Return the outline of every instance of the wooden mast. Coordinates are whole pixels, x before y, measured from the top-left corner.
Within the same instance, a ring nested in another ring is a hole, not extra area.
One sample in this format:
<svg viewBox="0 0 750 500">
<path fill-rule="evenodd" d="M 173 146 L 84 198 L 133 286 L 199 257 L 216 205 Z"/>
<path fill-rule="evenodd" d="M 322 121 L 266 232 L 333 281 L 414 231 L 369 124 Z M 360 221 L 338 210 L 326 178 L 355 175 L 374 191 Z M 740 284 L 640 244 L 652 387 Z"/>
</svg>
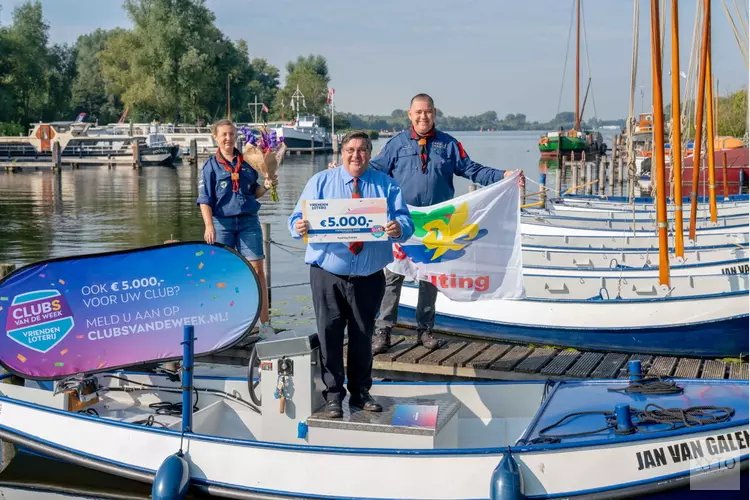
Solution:
<svg viewBox="0 0 750 500">
<path fill-rule="evenodd" d="M 671 4 L 672 10 L 672 21 L 671 25 L 672 37 L 671 83 L 672 119 L 673 135 L 671 147 L 672 159 L 672 171 L 674 172 L 675 200 L 674 216 L 675 220 L 675 257 L 684 257 L 682 183 L 681 116 L 680 94 L 679 47 L 678 8 L 677 0 L 672 0 Z"/>
<path fill-rule="evenodd" d="M 581 0 L 576 0 L 576 124 L 575 129 L 580 131 L 581 125 L 581 115 L 578 113 L 579 107 L 578 108 L 579 92 L 581 85 L 580 77 L 581 79 Z"/>
<path fill-rule="evenodd" d="M 661 41 L 659 21 L 660 21 L 658 0 L 651 0 L 651 40 L 652 62 L 653 104 L 654 150 L 653 155 L 657 194 L 657 223 L 659 243 L 659 278 L 660 284 L 669 286 L 670 282 L 668 247 L 666 192 L 664 152 L 664 134 L 662 81 Z"/>
<path fill-rule="evenodd" d="M 704 101 L 705 97 L 706 67 L 709 29 L 710 0 L 704 0 L 704 16 L 702 32 L 701 53 L 699 69 L 698 86 L 696 109 L 695 135 L 693 152 L 693 170 L 691 196 L 690 226 L 689 235 L 691 240 L 696 240 L 697 206 L 697 201 L 700 167 Z"/>
<path fill-rule="evenodd" d="M 706 84 L 706 117 L 707 121 L 706 136 L 709 185 L 709 202 L 711 222 L 716 223 L 717 219 L 716 184 L 715 166 L 714 145 L 715 136 L 714 129 L 714 111 L 713 88 L 713 82 L 711 64 L 711 32 L 710 17 L 709 18 L 709 27 L 708 44 L 706 60 Z M 707 9 L 710 9 L 710 0 L 707 4 Z M 707 10 L 707 16 L 710 16 L 710 11 L 711 10 Z"/>
</svg>

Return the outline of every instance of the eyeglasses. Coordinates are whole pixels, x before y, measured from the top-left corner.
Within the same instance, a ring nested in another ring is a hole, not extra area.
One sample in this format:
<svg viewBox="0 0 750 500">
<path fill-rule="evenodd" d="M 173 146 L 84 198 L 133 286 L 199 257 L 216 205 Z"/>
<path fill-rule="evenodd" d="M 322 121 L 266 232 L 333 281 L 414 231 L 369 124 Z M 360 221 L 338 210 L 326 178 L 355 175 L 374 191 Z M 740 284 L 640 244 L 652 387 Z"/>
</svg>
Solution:
<svg viewBox="0 0 750 500">
<path fill-rule="evenodd" d="M 363 149 L 345 148 L 343 152 L 349 155 L 354 155 L 354 154 L 358 155 L 367 154 L 369 151 L 365 148 Z"/>
</svg>

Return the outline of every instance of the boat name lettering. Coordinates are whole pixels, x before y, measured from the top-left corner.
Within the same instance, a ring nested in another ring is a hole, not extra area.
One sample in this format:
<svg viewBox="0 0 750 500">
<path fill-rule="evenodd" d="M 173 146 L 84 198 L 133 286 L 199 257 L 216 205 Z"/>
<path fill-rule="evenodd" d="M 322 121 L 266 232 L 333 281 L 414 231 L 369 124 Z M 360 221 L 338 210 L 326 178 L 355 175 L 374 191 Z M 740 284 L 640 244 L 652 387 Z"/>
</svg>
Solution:
<svg viewBox="0 0 750 500">
<path fill-rule="evenodd" d="M 743 265 L 727 267 L 722 269 L 722 274 L 726 275 L 735 274 L 742 274 L 750 272 L 750 264 L 743 264 Z"/>
<path fill-rule="evenodd" d="M 449 289 L 473 289 L 478 292 L 483 292 L 488 290 L 490 285 L 490 278 L 488 275 L 472 277 L 463 276 L 459 277 L 454 274 L 447 275 L 445 274 L 430 274 L 425 276 L 425 280 L 429 281 L 438 288 Z"/>
<path fill-rule="evenodd" d="M 687 441 L 653 449 L 635 452 L 638 466 L 637 470 L 641 470 L 668 465 L 668 458 L 673 463 L 681 463 L 698 460 L 703 462 L 706 456 L 717 456 L 750 448 L 750 433 L 746 430 L 730 433 L 707 437 L 702 439 Z"/>
</svg>

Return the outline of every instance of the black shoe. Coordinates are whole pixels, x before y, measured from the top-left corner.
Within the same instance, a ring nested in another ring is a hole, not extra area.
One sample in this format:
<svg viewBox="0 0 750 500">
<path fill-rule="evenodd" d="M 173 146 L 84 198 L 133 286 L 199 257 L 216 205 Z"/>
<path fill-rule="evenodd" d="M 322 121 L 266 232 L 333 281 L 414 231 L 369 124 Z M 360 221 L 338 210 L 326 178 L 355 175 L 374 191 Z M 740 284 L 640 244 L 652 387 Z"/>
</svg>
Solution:
<svg viewBox="0 0 750 500">
<path fill-rule="evenodd" d="M 349 400 L 349 406 L 352 407 L 359 408 L 366 411 L 378 412 L 382 412 L 382 406 L 366 391 L 361 391 L 357 398 L 353 394 Z"/>
<path fill-rule="evenodd" d="M 433 332 L 429 329 L 423 330 L 417 330 L 417 345 L 422 345 L 428 349 L 433 350 L 439 347 L 439 340 L 434 336 Z"/>
<path fill-rule="evenodd" d="M 373 336 L 372 343 L 372 354 L 375 355 L 387 352 L 391 345 L 391 327 L 378 328 Z"/>
<path fill-rule="evenodd" d="M 342 418 L 343 414 L 342 405 L 338 398 L 334 398 L 327 401 L 324 412 L 325 417 L 330 418 Z"/>
</svg>

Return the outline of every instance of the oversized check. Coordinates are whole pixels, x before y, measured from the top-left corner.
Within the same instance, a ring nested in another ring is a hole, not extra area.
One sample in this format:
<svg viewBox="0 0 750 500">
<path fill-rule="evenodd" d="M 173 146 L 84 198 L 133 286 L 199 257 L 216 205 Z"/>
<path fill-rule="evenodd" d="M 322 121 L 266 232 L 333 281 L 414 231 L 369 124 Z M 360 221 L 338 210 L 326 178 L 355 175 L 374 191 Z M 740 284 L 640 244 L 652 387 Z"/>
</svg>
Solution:
<svg viewBox="0 0 750 500">
<path fill-rule="evenodd" d="M 352 199 L 303 200 L 302 210 L 303 218 L 309 222 L 310 227 L 308 231 L 306 241 L 313 243 L 387 241 L 385 226 L 387 222 L 387 200 L 383 198 L 356 198 Z"/>
</svg>

